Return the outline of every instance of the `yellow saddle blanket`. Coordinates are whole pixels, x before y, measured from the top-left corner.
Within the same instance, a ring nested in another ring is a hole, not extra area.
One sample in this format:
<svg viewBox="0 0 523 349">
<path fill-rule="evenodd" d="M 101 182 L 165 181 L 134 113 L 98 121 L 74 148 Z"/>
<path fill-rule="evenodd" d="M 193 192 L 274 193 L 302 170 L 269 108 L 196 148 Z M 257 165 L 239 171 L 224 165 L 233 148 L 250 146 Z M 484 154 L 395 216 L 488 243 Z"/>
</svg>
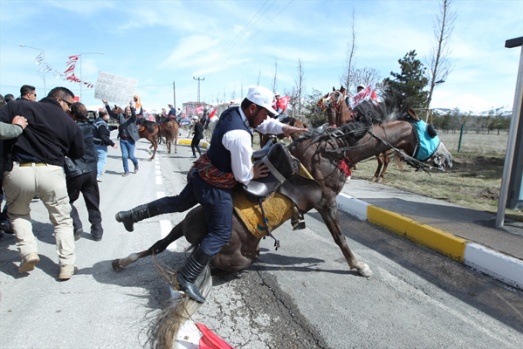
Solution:
<svg viewBox="0 0 523 349">
<path fill-rule="evenodd" d="M 263 202 L 263 207 L 267 222 L 264 224 L 260 203 L 249 200 L 243 190 L 235 190 L 233 194 L 234 211 L 246 226 L 249 231 L 257 238 L 264 238 L 267 234 L 267 225 L 271 232 L 292 217 L 294 203 L 288 198 L 280 193 L 275 192 L 269 195 Z M 299 175 L 313 179 L 309 172 L 300 163 L 300 168 Z"/>
</svg>

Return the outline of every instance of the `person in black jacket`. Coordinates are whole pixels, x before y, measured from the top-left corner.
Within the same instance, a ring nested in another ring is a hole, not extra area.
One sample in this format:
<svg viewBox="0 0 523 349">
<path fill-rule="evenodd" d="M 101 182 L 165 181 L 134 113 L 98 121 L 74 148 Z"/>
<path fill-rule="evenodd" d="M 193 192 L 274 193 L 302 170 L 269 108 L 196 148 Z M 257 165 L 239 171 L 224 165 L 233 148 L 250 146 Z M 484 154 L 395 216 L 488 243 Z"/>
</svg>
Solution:
<svg viewBox="0 0 523 349">
<path fill-rule="evenodd" d="M 65 170 L 67 181 L 67 189 L 71 205 L 71 216 L 73 223 L 75 240 L 79 239 L 83 231 L 82 224 L 77 210 L 73 203 L 79 198 L 80 192 L 83 195 L 91 225 L 91 236 L 93 240 L 98 241 L 102 239 L 103 232 L 101 214 L 99 207 L 100 199 L 100 193 L 96 177 L 97 173 L 97 163 L 98 157 L 95 148 L 93 135 L 95 127 L 88 122 L 87 108 L 80 102 L 76 102 L 71 105 L 70 115 L 80 128 L 83 134 L 85 149 L 85 155 L 77 160 L 66 159 Z"/>
<path fill-rule="evenodd" d="M 200 142 L 203 137 L 203 124 L 204 120 L 203 118 L 200 122 L 197 115 L 193 117 L 194 122 L 194 126 L 193 137 L 191 144 L 192 154 L 193 152 L 193 157 L 196 158 L 196 150 L 198 153 L 200 157 L 201 155 L 201 151 L 199 145 Z"/>
<path fill-rule="evenodd" d="M 6 162 L 3 185 L 8 207 L 8 213 L 16 239 L 22 262 L 19 267 L 19 272 L 24 273 L 31 271 L 39 261 L 37 241 L 33 233 L 30 212 L 30 203 L 37 193 L 47 209 L 54 231 L 60 268 L 58 280 L 69 280 L 75 272 L 75 245 L 71 215 L 71 207 L 68 196 L 64 168 L 65 155 L 73 159 L 83 157 L 85 150 L 82 131 L 66 113 L 74 101 L 74 93 L 65 87 L 56 87 L 51 90 L 47 97 L 37 102 L 31 102 L 24 100 L 10 102 L 0 110 L 0 122 L 10 123 L 18 115 L 24 116 L 29 124 L 18 138 L 6 141 L 3 157 Z"/>
<path fill-rule="evenodd" d="M 97 166 L 97 181 L 101 183 L 108 152 L 108 146 L 114 147 L 112 148 L 117 150 L 118 146 L 110 139 L 110 131 L 107 122 L 109 120 L 109 116 L 107 112 L 103 110 L 99 110 L 99 117 L 95 120 L 94 124 L 95 128 L 94 133 L 94 140 L 95 148 L 97 152 L 98 159 Z"/>
</svg>

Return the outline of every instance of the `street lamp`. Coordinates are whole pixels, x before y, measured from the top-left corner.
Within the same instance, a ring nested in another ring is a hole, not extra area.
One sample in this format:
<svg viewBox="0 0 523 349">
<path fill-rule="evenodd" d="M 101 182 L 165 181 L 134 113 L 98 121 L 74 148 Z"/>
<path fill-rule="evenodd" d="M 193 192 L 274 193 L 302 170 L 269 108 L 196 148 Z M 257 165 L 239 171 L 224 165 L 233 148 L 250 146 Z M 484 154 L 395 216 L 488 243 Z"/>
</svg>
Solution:
<svg viewBox="0 0 523 349">
<path fill-rule="evenodd" d="M 30 46 L 25 45 L 23 44 L 19 44 L 20 47 L 23 47 L 33 49 L 41 52 L 42 56 L 42 61 L 45 61 L 45 51 L 42 49 Z M 42 71 L 43 83 L 43 87 L 44 97 L 47 93 L 46 92 L 46 84 L 45 73 L 46 75 L 45 69 L 44 71 Z"/>
<path fill-rule="evenodd" d="M 78 57 L 80 61 L 80 97 L 80 101 L 82 101 L 82 88 L 83 84 L 82 73 L 82 63 L 83 59 L 81 57 L 82 55 L 89 54 L 104 54 L 104 52 L 100 52 L 102 51 L 98 52 L 85 52 L 78 54 Z"/>
</svg>

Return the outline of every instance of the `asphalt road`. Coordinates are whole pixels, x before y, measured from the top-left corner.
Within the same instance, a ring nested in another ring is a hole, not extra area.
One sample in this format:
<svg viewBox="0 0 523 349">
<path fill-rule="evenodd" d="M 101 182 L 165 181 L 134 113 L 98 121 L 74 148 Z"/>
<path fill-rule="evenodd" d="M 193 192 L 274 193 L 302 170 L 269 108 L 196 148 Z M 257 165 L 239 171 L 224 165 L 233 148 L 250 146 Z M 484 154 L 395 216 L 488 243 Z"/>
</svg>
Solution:
<svg viewBox="0 0 523 349">
<path fill-rule="evenodd" d="M 433 252 L 369 224 L 340 213 L 340 219 L 350 247 L 375 272 L 371 278 L 363 278 L 350 271 L 341 253 L 317 213 L 313 211 L 306 216 L 307 230 L 293 231 L 286 223 L 275 232 L 282 245 L 276 252 L 270 239 L 261 240 L 261 260 L 243 273 L 214 276 L 212 294 L 194 317 L 194 322 L 202 322 L 236 348 L 520 348 L 523 341 L 523 293 L 502 284 Z M 33 201 L 32 215 L 41 261 L 30 275 L 19 275 L 18 270 L 19 259 L 14 237 L 7 235 L 0 239 L 0 348 L 145 348 L 152 318 L 164 307 L 170 296 L 169 286 L 158 274 L 156 264 L 167 266 L 181 265 L 185 259 L 186 241 L 179 241 L 158 257 L 141 260 L 118 273 L 112 270 L 110 261 L 147 248 L 183 218 L 184 214 L 156 217 L 137 224 L 133 233 L 128 233 L 113 218 L 115 213 L 181 190 L 192 159 L 189 146 L 178 146 L 178 154 L 167 155 L 161 145 L 158 161 L 147 162 L 147 144 L 140 140 L 136 154 L 140 161 L 140 172 L 123 178 L 120 151 L 111 149 L 104 181 L 100 183 L 105 233 L 102 242 L 94 242 L 86 233 L 76 244 L 78 273 L 65 283 L 56 280 L 58 269 L 52 227 L 41 202 Z M 89 227 L 84 204 L 78 204 L 85 230 Z"/>
</svg>

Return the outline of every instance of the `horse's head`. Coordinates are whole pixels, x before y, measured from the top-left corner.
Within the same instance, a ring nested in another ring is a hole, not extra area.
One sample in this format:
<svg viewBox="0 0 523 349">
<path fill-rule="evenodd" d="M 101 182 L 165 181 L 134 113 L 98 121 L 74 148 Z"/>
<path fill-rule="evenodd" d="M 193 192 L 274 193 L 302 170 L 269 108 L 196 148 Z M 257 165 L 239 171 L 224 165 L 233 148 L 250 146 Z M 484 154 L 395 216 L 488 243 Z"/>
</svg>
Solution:
<svg viewBox="0 0 523 349">
<path fill-rule="evenodd" d="M 363 101 L 355 107 L 355 111 L 360 117 L 373 125 L 370 134 L 379 141 L 377 145 L 374 145 L 375 150 L 379 152 L 392 148 L 402 151 L 407 156 L 403 156 L 408 163 L 419 168 L 423 167 L 423 163 L 441 170 L 452 167 L 452 157 L 437 135 L 437 133 L 432 125 L 428 124 L 417 116 L 414 110 L 408 107 L 402 99 L 397 99 L 398 96 L 393 94 L 385 94 L 382 100 L 379 104 L 366 100 Z M 355 157 L 361 157 L 361 154 L 356 154 Z"/>
</svg>

